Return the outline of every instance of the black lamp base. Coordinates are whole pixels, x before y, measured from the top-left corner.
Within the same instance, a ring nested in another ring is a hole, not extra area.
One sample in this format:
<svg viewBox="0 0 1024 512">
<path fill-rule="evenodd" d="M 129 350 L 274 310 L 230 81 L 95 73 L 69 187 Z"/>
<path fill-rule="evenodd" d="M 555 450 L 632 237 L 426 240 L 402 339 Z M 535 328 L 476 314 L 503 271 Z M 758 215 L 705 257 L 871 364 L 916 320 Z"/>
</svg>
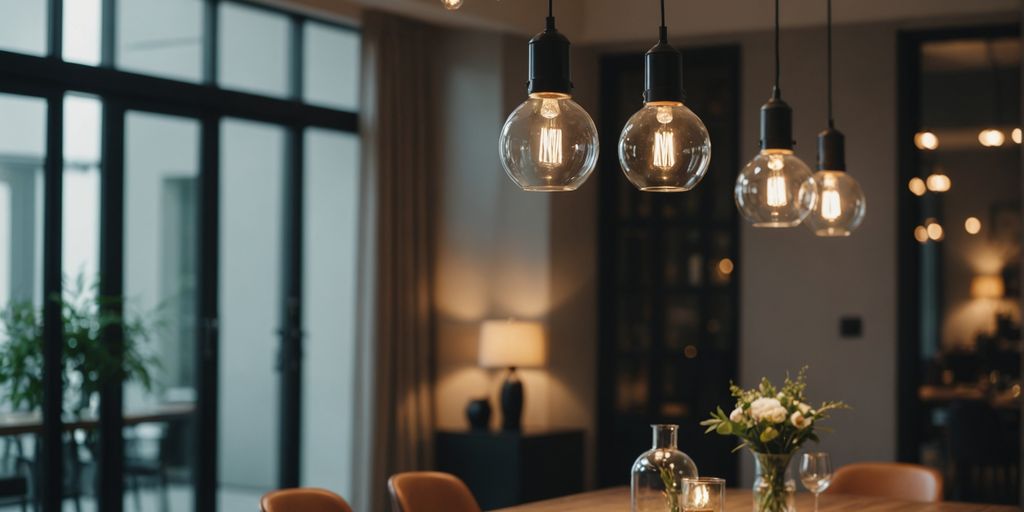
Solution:
<svg viewBox="0 0 1024 512">
<path fill-rule="evenodd" d="M 521 428 L 521 422 L 524 396 L 522 383 L 519 379 L 514 367 L 509 369 L 509 372 L 502 386 L 501 393 L 502 425 L 502 429 L 508 431 L 519 431 Z"/>
</svg>

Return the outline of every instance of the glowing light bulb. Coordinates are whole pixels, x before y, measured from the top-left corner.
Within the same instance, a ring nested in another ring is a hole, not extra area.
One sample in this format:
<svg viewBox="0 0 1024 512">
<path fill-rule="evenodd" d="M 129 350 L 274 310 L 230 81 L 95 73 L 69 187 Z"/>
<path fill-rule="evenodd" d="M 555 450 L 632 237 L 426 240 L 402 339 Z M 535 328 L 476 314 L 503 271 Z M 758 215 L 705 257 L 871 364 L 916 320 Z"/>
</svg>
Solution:
<svg viewBox="0 0 1024 512">
<path fill-rule="evenodd" d="M 933 132 L 927 131 L 921 131 L 914 135 L 914 142 L 916 147 L 921 150 L 936 150 L 939 146 L 939 138 Z"/>
<path fill-rule="evenodd" d="M 463 4 L 463 0 L 441 0 L 441 1 L 446 10 L 456 10 L 460 8 Z"/>
<path fill-rule="evenodd" d="M 914 236 L 917 241 L 922 244 L 927 242 L 929 238 L 928 231 L 926 227 L 922 225 L 918 225 L 914 230 Z"/>
<path fill-rule="evenodd" d="M 916 196 L 923 196 L 927 191 L 927 187 L 925 181 L 919 177 L 914 177 L 909 181 L 908 186 L 909 190 Z"/>
<path fill-rule="evenodd" d="M 694 489 L 692 504 L 696 509 L 701 509 L 707 506 L 710 500 L 709 491 L 705 485 L 697 485 Z"/>
<path fill-rule="evenodd" d="M 650 192 L 681 192 L 691 190 L 700 182 L 708 170 L 711 149 L 709 135 L 701 120 L 681 102 L 648 102 L 629 119 L 621 132 L 618 147 L 619 164 L 627 179 L 639 190 Z"/>
<path fill-rule="evenodd" d="M 535 93 L 511 114 L 503 127 L 499 142 L 499 155 L 506 173 L 522 190 L 535 191 L 575 191 L 589 176 L 596 166 L 599 149 L 597 130 L 590 116 L 566 94 L 554 93 Z"/>
<path fill-rule="evenodd" d="M 1022 144 L 1022 132 L 1021 128 L 1014 128 L 1011 133 L 1011 137 L 1014 143 L 1018 144 Z"/>
<path fill-rule="evenodd" d="M 990 128 L 979 132 L 978 139 L 982 146 L 987 147 L 998 147 L 1003 145 L 1005 141 L 1005 136 L 1001 130 Z"/>
<path fill-rule="evenodd" d="M 927 177 L 926 183 L 927 189 L 933 192 L 940 193 L 949 191 L 951 187 L 951 179 L 941 171 L 937 171 Z"/>
<path fill-rule="evenodd" d="M 786 179 L 780 170 L 773 170 L 767 180 L 766 201 L 767 205 L 773 207 L 780 207 L 788 205 Z"/>
<path fill-rule="evenodd" d="M 831 175 L 826 175 L 823 180 L 821 216 L 826 220 L 831 221 L 838 219 L 842 212 L 842 205 L 839 191 L 837 190 L 835 177 Z"/>
<path fill-rule="evenodd" d="M 974 235 L 979 233 L 981 229 L 982 225 L 981 221 L 977 218 L 972 216 L 967 218 L 964 223 L 965 231 L 969 234 Z"/>
<path fill-rule="evenodd" d="M 928 237 L 932 240 L 937 241 L 941 241 L 944 237 L 944 230 L 940 224 L 934 221 L 928 223 L 926 228 Z"/>
</svg>

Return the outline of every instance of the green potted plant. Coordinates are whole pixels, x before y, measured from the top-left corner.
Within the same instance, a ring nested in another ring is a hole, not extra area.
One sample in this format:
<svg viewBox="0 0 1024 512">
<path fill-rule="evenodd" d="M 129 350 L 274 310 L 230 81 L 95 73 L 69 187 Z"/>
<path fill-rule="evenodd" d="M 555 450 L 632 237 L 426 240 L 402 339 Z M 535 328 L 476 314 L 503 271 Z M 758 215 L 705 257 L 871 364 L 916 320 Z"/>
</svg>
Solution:
<svg viewBox="0 0 1024 512">
<path fill-rule="evenodd" d="M 110 306 L 125 306 L 123 298 L 99 296 L 95 286 L 87 286 L 84 277 L 79 275 L 71 286 L 66 286 L 62 296 L 49 298 L 60 305 L 63 324 L 63 361 L 62 384 L 65 413 L 80 418 L 88 412 L 91 399 L 98 394 L 102 382 L 109 378 L 138 382 L 147 392 L 153 388 L 152 370 L 157 366 L 157 360 L 146 352 L 145 346 L 151 340 L 156 326 L 143 315 L 125 311 L 114 313 L 117 309 Z M 40 309 L 30 301 L 11 301 L 0 315 L 0 396 L 15 411 L 36 411 L 42 406 L 43 372 L 43 358 L 42 315 Z M 119 328 L 123 334 L 122 352 L 119 364 L 103 334 L 113 328 Z"/>
</svg>

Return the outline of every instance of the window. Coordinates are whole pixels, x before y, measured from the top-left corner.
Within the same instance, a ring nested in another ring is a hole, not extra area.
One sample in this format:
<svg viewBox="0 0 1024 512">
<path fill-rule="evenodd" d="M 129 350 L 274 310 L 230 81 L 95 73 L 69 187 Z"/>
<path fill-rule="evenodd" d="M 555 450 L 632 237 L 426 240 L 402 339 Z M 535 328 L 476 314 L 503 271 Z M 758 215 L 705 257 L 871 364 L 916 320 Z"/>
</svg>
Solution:
<svg viewBox="0 0 1024 512">
<path fill-rule="evenodd" d="M 36 483 L 27 497 L 30 507 L 49 512 L 67 507 L 118 512 L 245 510 L 253 508 L 264 490 L 306 484 L 351 491 L 357 461 L 353 460 L 353 355 L 359 177 L 358 110 L 359 33 L 351 28 L 243 0 L 0 0 L 0 177 L 0 309 L 20 303 L 36 315 L 26 321 L 38 329 L 46 297 L 61 297 L 81 306 L 77 319 L 46 326 L 46 336 L 13 337 L 0 328 L 0 351 L 28 339 L 33 377 L 61 388 L 60 396 L 15 400 L 1 374 L 0 417 L 1 462 Z M 82 344 L 125 365 L 125 380 L 99 363 L 81 364 Z M 60 336 L 60 330 L 120 318 L 119 324 Z M 66 364 L 43 369 L 42 354 L 62 350 Z M 63 460 L 37 479 L 45 453 L 60 453 Z M 42 402 L 57 406 L 61 414 L 38 415 Z M 62 9 L 56 25 L 47 7 Z M 104 464 L 107 457 L 121 457 L 120 472 L 117 464 Z M 125 352 L 104 352 L 119 341 Z"/>
</svg>

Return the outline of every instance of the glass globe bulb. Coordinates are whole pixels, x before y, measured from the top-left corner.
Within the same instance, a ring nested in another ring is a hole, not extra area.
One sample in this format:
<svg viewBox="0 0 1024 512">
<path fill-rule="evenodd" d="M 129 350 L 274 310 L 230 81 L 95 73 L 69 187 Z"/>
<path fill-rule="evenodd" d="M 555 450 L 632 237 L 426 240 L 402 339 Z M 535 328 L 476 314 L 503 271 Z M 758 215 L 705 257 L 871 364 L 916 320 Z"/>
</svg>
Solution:
<svg viewBox="0 0 1024 512">
<path fill-rule="evenodd" d="M 792 227 L 798 225 L 810 212 L 815 202 L 817 190 L 810 170 L 804 162 L 793 154 L 792 150 L 778 149 L 764 149 L 741 171 L 737 179 L 734 191 L 736 204 L 742 215 L 756 227 Z"/>
<path fill-rule="evenodd" d="M 866 201 L 864 193 L 856 180 L 845 172 L 839 171 L 822 170 L 815 173 L 813 177 L 818 193 L 811 213 L 803 221 L 815 235 L 825 237 L 835 237 L 848 236 L 861 224 L 866 212 Z"/>
<path fill-rule="evenodd" d="M 698 116 L 680 102 L 650 102 L 633 115 L 626 124 L 621 134 L 618 147 L 619 162 L 624 173 L 631 183 L 642 191 L 657 192 L 677 192 L 690 190 L 700 182 L 707 172 L 711 155 L 711 145 L 709 135 L 705 126 Z"/>
<path fill-rule="evenodd" d="M 565 94 L 545 93 L 535 93 L 512 112 L 503 126 L 499 140 L 499 153 L 502 164 L 509 177 L 525 191 L 574 191 L 586 180 L 596 167 L 599 150 L 598 132 L 593 121 L 586 111 Z"/>
<path fill-rule="evenodd" d="M 463 0 L 441 0 L 444 7 L 448 10 L 456 10 L 460 8 L 463 4 Z"/>
</svg>

